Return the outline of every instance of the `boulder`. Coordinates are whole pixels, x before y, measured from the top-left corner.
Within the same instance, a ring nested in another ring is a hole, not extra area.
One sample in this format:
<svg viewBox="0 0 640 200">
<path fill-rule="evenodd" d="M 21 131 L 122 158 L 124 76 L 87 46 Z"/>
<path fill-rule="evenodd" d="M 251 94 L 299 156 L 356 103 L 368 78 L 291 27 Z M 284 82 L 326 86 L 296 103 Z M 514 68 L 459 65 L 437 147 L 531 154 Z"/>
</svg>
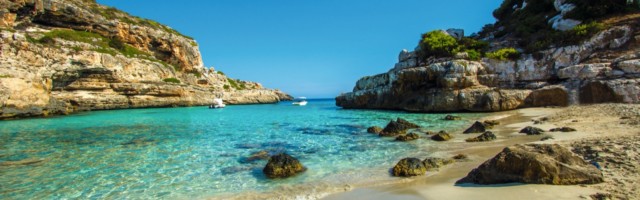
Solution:
<svg viewBox="0 0 640 200">
<path fill-rule="evenodd" d="M 421 137 L 418 134 L 414 133 L 409 133 L 409 134 L 397 136 L 395 140 L 398 141 L 410 141 L 419 139 Z"/>
<path fill-rule="evenodd" d="M 592 184 L 604 182 L 602 173 L 598 169 L 581 158 L 575 155 L 567 149 L 557 144 L 529 144 L 525 145 L 518 145 L 507 147 L 500 153 L 493 158 L 481 164 L 478 168 L 474 169 L 465 177 L 456 183 L 494 184 L 513 183 L 515 182 L 539 184 L 567 185 L 582 184 Z"/>
<path fill-rule="evenodd" d="M 420 159 L 416 158 L 405 158 L 401 160 L 394 166 L 394 167 L 392 171 L 393 176 L 407 177 L 412 176 L 416 176 L 423 175 L 426 173 L 427 169 L 423 162 Z"/>
<path fill-rule="evenodd" d="M 540 135 L 545 131 L 539 128 L 535 127 L 528 126 L 524 128 L 518 133 L 524 133 L 528 135 Z"/>
<path fill-rule="evenodd" d="M 492 132 L 488 131 L 484 133 L 477 137 L 473 138 L 466 139 L 466 142 L 482 142 L 491 141 L 497 139 L 497 138 Z"/>
<path fill-rule="evenodd" d="M 266 166 L 264 167 L 263 172 L 268 178 L 286 178 L 297 174 L 305 171 L 306 169 L 299 161 L 299 160 L 285 153 L 281 153 L 270 158 Z"/>
<path fill-rule="evenodd" d="M 427 170 L 435 170 L 441 167 L 442 166 L 450 164 L 454 162 L 456 162 L 452 159 L 435 158 L 431 157 L 432 158 L 426 158 L 423 162 Z"/>
<path fill-rule="evenodd" d="M 473 125 L 463 132 L 466 134 L 473 133 L 485 133 L 487 128 L 485 124 L 478 121 L 476 121 Z"/>
<path fill-rule="evenodd" d="M 447 141 L 453 138 L 452 137 L 449 133 L 448 133 L 444 131 L 440 131 L 439 133 L 432 136 L 431 139 L 435 141 Z"/>
<path fill-rule="evenodd" d="M 383 129 L 381 127 L 375 126 L 371 126 L 373 127 L 369 127 L 367 130 L 368 133 L 376 134 L 380 134 L 381 133 Z"/>
<path fill-rule="evenodd" d="M 576 129 L 569 127 L 563 127 L 559 128 L 554 128 L 549 131 L 551 132 L 573 132 L 577 131 Z"/>
<path fill-rule="evenodd" d="M 448 115 L 443 119 L 445 120 L 449 120 L 451 121 L 455 120 L 459 120 L 463 119 L 459 116 Z"/>
<path fill-rule="evenodd" d="M 385 137 L 390 137 L 405 134 L 408 129 L 415 128 L 417 128 L 421 127 L 417 125 L 407 121 L 401 118 L 397 118 L 397 120 L 395 121 L 390 121 L 387 125 L 382 131 L 379 135 Z"/>
</svg>

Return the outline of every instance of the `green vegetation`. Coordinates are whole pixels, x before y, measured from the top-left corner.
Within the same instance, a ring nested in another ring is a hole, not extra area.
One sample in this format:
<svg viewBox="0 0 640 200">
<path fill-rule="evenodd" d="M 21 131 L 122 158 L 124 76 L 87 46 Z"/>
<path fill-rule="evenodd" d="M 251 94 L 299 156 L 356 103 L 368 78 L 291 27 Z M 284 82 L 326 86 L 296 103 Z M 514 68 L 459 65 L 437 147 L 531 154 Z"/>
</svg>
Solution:
<svg viewBox="0 0 640 200">
<path fill-rule="evenodd" d="M 485 52 L 487 51 L 489 44 L 486 42 L 467 37 L 457 40 L 446 33 L 440 30 L 436 30 L 423 34 L 422 40 L 420 43 L 421 50 L 419 53 L 419 57 L 423 60 L 430 57 L 449 57 L 453 56 L 459 52 L 466 52 L 471 60 L 480 60 Z"/>
<path fill-rule="evenodd" d="M 574 45 L 579 43 L 592 36 L 604 27 L 594 22 L 606 17 L 627 12 L 635 12 L 640 11 L 638 0 L 633 1 L 634 5 L 627 5 L 627 0 L 567 0 L 567 3 L 572 3 L 576 5 L 576 8 L 565 16 L 567 18 L 580 20 L 585 22 L 585 26 L 579 27 L 576 29 L 562 32 L 554 30 L 548 23 L 549 18 L 559 14 L 555 9 L 553 4 L 554 0 L 527 1 L 526 7 L 522 8 L 524 0 L 505 0 L 498 9 L 493 12 L 494 17 L 499 21 L 494 25 L 488 25 L 483 28 L 479 35 L 484 37 L 493 32 L 496 38 L 507 36 L 513 37 L 519 41 L 518 44 L 525 49 L 525 53 L 533 53 L 554 46 Z M 500 31 L 495 30 L 500 26 Z"/>
<path fill-rule="evenodd" d="M 230 88 L 230 86 L 225 84 L 223 87 L 225 90 L 229 90 Z"/>
<path fill-rule="evenodd" d="M 230 78 L 227 78 L 228 81 L 231 87 L 235 88 L 237 90 L 242 90 L 246 89 L 246 88 L 245 84 L 241 83 L 239 83 L 235 80 Z"/>
<path fill-rule="evenodd" d="M 192 70 L 194 71 L 190 71 L 186 72 L 192 74 L 198 78 L 201 78 L 202 74 L 198 71 L 196 70 Z"/>
<path fill-rule="evenodd" d="M 423 54 L 427 56 L 444 57 L 449 57 L 455 55 L 457 52 L 458 43 L 457 43 L 456 39 L 444 32 L 439 30 L 435 30 L 422 35 L 422 40 L 420 44 L 421 49 Z"/>
<path fill-rule="evenodd" d="M 181 81 L 175 78 L 166 78 L 164 79 L 163 80 L 163 81 L 169 83 L 173 83 L 180 84 L 181 82 Z"/>
<path fill-rule="evenodd" d="M 14 77 L 10 75 L 6 75 L 0 74 L 0 78 L 11 78 Z"/>
<path fill-rule="evenodd" d="M 493 59 L 502 60 L 515 60 L 519 58 L 520 56 L 520 52 L 513 48 L 504 48 L 493 52 L 487 53 L 486 56 Z"/>
<path fill-rule="evenodd" d="M 225 75 L 226 74 L 221 71 L 216 71 L 216 73 L 221 75 Z"/>
</svg>

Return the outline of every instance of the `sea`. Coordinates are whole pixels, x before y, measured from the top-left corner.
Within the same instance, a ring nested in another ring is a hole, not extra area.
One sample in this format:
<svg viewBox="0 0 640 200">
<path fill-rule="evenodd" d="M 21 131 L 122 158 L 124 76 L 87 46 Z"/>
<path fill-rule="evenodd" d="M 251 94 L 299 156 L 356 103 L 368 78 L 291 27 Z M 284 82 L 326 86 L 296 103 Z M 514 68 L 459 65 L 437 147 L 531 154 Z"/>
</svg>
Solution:
<svg viewBox="0 0 640 200">
<path fill-rule="evenodd" d="M 154 108 L 82 112 L 66 116 L 0 121 L 0 199 L 211 199 L 266 194 L 287 190 L 290 195 L 324 193 L 338 188 L 397 181 L 401 178 L 391 177 L 389 170 L 403 157 L 421 157 L 438 155 L 438 145 L 446 145 L 425 139 L 408 142 L 397 142 L 392 138 L 383 138 L 365 131 L 370 126 L 384 126 L 390 121 L 400 117 L 433 131 L 446 130 L 459 130 L 468 125 L 468 121 L 445 121 L 441 119 L 448 113 L 430 114 L 372 110 L 347 110 L 336 106 L 334 99 L 311 99 L 307 106 L 295 106 L 288 102 L 258 105 L 231 105 L 221 109 L 210 109 L 204 107 Z M 268 161 L 264 159 L 251 159 L 252 154 L 266 150 L 269 154 L 286 153 L 298 158 L 307 169 L 304 173 L 287 179 L 267 179 L 261 171 Z M 478 118 L 483 114 L 458 114 L 467 119 Z"/>
</svg>

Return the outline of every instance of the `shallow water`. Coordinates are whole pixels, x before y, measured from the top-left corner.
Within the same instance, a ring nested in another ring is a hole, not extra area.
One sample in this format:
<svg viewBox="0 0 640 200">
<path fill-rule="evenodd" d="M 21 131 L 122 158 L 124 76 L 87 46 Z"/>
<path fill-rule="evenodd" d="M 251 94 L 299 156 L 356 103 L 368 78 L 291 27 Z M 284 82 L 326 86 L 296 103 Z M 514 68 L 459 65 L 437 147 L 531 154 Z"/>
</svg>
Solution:
<svg viewBox="0 0 640 200">
<path fill-rule="evenodd" d="M 302 184 L 327 183 L 359 183 L 373 180 L 371 174 L 387 170 L 403 157 L 429 155 L 428 149 L 437 143 L 424 139 L 407 143 L 394 142 L 392 138 L 383 138 L 366 133 L 366 127 L 374 125 L 383 126 L 390 120 L 401 117 L 433 130 L 451 130 L 466 126 L 467 121 L 447 121 L 439 120 L 447 114 L 420 114 L 388 111 L 346 110 L 335 107 L 335 100 L 313 100 L 305 107 L 292 106 L 289 102 L 266 105 L 229 106 L 224 109 L 208 109 L 204 107 L 122 110 L 90 112 L 61 117 L 7 121 L 0 122 L 0 199 L 116 198 L 141 199 L 209 198 L 224 195 L 240 195 L 247 192 L 268 192 L 279 188 Z M 286 152 L 298 158 L 308 169 L 304 174 L 289 179 L 279 180 L 267 180 L 261 171 L 267 160 L 247 161 L 248 156 L 263 149 L 272 154 Z M 6 165 L 10 161 L 41 160 L 41 162 L 19 165 Z M 461 114 L 470 119 L 480 114 Z M 382 178 L 389 174 L 380 174 Z"/>
</svg>

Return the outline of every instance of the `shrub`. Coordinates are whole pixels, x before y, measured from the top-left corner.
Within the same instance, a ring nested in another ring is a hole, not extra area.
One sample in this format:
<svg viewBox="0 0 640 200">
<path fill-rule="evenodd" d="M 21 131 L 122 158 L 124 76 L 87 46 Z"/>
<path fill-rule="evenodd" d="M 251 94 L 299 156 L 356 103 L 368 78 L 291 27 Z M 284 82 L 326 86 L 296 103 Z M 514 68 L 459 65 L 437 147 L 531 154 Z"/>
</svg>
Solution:
<svg viewBox="0 0 640 200">
<path fill-rule="evenodd" d="M 476 61 L 481 59 L 482 58 L 482 54 L 476 50 L 472 49 L 464 51 L 468 54 L 469 58 L 469 60 L 473 60 Z"/>
<path fill-rule="evenodd" d="M 225 75 L 226 74 L 221 71 L 217 71 L 216 73 L 221 75 Z"/>
<path fill-rule="evenodd" d="M 520 56 L 520 52 L 513 48 L 504 48 L 493 52 L 487 53 L 487 57 L 494 59 L 501 60 L 514 60 L 519 58 Z"/>
<path fill-rule="evenodd" d="M 457 40 L 446 33 L 440 30 L 436 30 L 425 34 L 423 34 L 421 43 L 420 44 L 421 50 L 425 57 L 435 56 L 436 57 L 449 57 L 455 55 L 456 51 L 458 48 L 458 44 Z"/>
<path fill-rule="evenodd" d="M 163 81 L 169 83 L 173 83 L 180 84 L 181 81 L 175 78 L 167 78 L 163 79 Z"/>
<path fill-rule="evenodd" d="M 229 90 L 230 88 L 230 86 L 229 85 L 224 85 L 223 87 L 225 90 Z"/>
<path fill-rule="evenodd" d="M 120 50 L 125 50 L 125 43 L 123 41 L 116 37 L 117 38 L 112 38 L 108 43 L 109 46 L 115 49 Z"/>
</svg>

